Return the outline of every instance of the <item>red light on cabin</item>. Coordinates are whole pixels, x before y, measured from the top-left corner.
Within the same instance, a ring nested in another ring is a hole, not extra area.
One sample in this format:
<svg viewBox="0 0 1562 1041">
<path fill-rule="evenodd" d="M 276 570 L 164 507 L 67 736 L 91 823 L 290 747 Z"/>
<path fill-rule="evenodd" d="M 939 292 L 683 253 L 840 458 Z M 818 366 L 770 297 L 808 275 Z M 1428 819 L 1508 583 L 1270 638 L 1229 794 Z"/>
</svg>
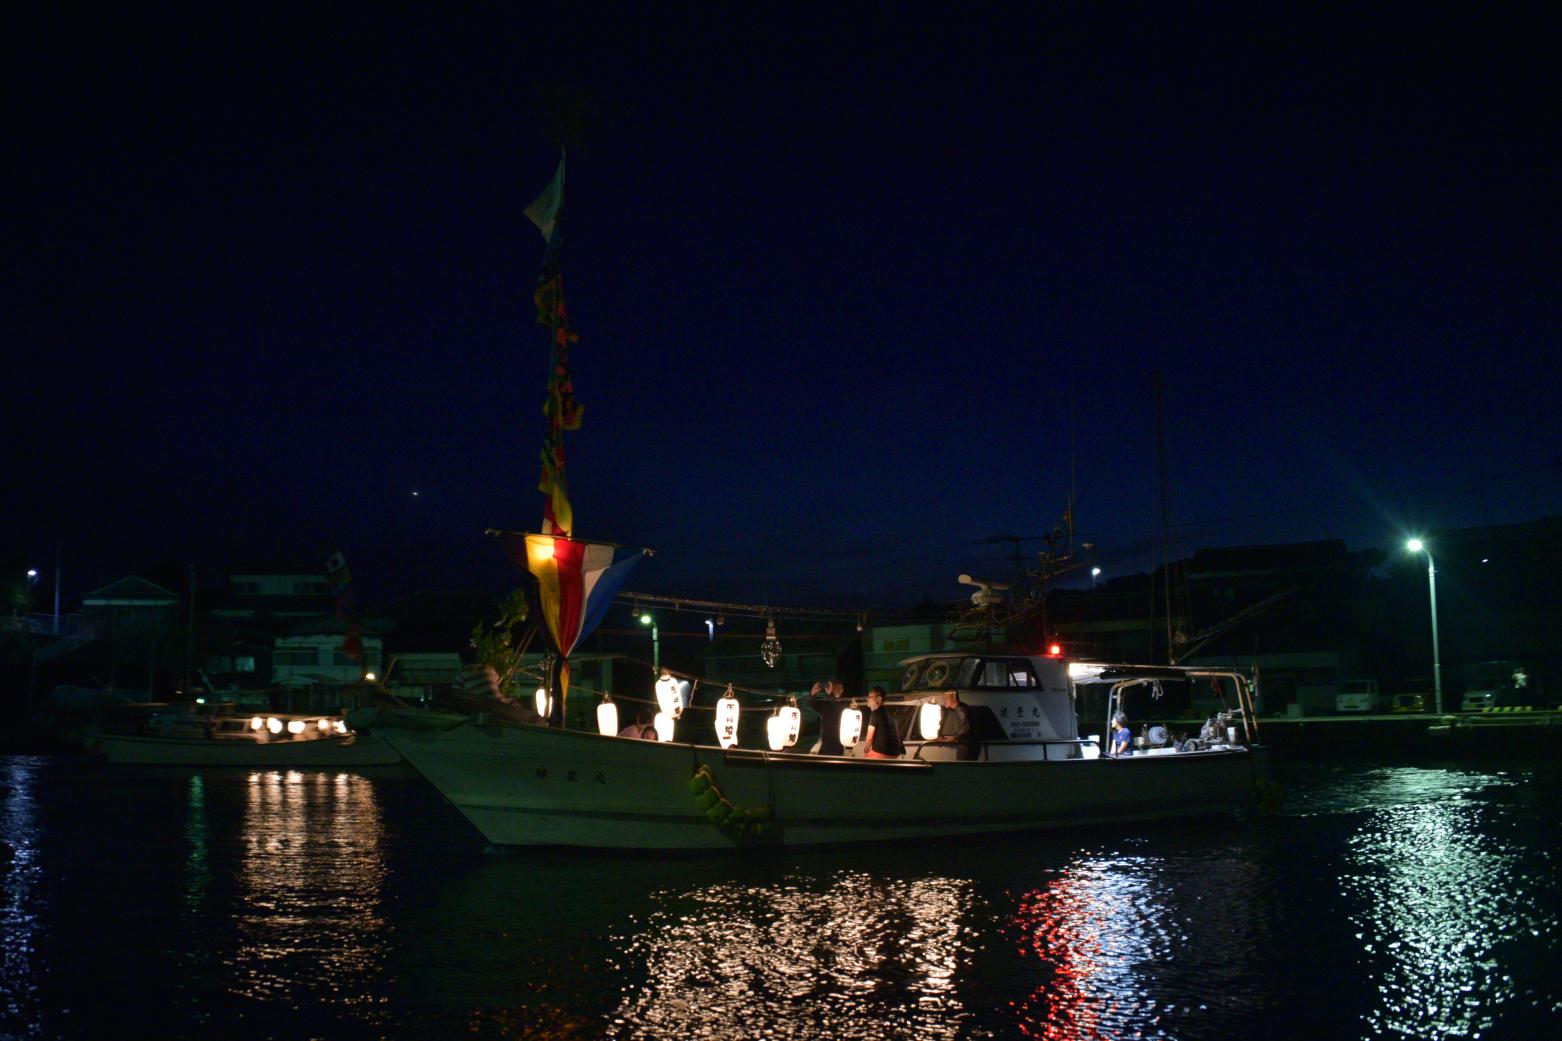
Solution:
<svg viewBox="0 0 1562 1041">
<path fill-rule="evenodd" d="M 1048 645 L 1047 652 L 1048 656 L 1055 657 L 1061 656 L 1062 652 L 1062 648 L 1060 644 L 1056 643 L 1052 643 Z"/>
</svg>

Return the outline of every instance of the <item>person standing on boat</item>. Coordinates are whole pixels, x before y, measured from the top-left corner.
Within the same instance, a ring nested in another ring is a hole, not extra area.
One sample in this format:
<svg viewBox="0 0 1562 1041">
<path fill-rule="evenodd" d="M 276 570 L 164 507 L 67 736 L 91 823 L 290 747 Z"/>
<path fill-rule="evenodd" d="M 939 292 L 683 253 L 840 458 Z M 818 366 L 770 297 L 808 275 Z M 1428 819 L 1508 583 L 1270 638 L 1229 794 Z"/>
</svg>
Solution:
<svg viewBox="0 0 1562 1041">
<path fill-rule="evenodd" d="M 866 748 L 865 757 L 871 759 L 894 759 L 902 756 L 904 747 L 888 712 L 884 707 L 885 692 L 883 686 L 874 686 L 868 691 L 867 700 L 870 711 L 867 723 L 865 743 Z"/>
<path fill-rule="evenodd" d="M 840 739 L 840 719 L 844 706 L 839 699 L 844 696 L 844 686 L 834 678 L 814 683 L 807 701 L 808 705 L 820 716 L 819 754 L 838 756 L 845 755 Z"/>
<path fill-rule="evenodd" d="M 1126 723 L 1126 719 L 1121 713 L 1113 718 L 1112 744 L 1111 744 L 1113 756 L 1132 755 L 1132 734 Z"/>
<path fill-rule="evenodd" d="M 944 691 L 937 743 L 952 743 L 957 745 L 956 759 L 964 761 L 977 760 L 980 755 L 980 749 L 975 739 L 968 706 L 960 700 L 958 691 L 952 689 Z"/>
</svg>

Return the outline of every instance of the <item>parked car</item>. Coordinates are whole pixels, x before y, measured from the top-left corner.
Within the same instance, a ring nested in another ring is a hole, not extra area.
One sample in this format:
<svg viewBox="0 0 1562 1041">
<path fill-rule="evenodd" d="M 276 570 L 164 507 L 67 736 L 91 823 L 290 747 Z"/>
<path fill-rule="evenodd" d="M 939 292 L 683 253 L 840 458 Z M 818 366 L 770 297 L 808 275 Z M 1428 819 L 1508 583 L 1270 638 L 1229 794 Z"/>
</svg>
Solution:
<svg viewBox="0 0 1562 1041">
<path fill-rule="evenodd" d="M 1390 711 L 1398 713 L 1421 713 L 1427 711 L 1426 696 L 1420 693 L 1408 693 L 1402 692 L 1393 695 L 1389 704 Z"/>
<path fill-rule="evenodd" d="M 1335 711 L 1343 713 L 1368 713 L 1381 711 L 1382 700 L 1376 679 L 1356 679 L 1343 682 L 1335 700 Z"/>
</svg>

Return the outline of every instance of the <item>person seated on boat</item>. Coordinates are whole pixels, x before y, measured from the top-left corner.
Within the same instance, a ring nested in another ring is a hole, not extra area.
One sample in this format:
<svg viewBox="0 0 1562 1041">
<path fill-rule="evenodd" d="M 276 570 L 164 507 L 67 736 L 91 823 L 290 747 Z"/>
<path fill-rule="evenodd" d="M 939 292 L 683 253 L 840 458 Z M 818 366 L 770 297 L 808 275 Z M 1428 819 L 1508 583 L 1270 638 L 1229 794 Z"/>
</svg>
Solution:
<svg viewBox="0 0 1562 1041">
<path fill-rule="evenodd" d="M 1132 734 L 1122 713 L 1114 717 L 1112 725 L 1111 754 L 1115 756 L 1132 755 Z"/>
<path fill-rule="evenodd" d="M 901 757 L 904 752 L 904 747 L 888 712 L 884 707 L 885 691 L 882 686 L 873 686 L 868 692 L 867 701 L 870 711 L 867 723 L 865 742 L 865 757 L 871 759 L 892 759 Z"/>
<path fill-rule="evenodd" d="M 820 735 L 817 754 L 839 756 L 845 755 L 840 739 L 840 718 L 845 706 L 840 699 L 844 697 L 844 685 L 833 678 L 814 683 L 807 699 L 808 706 L 820 716 Z"/>
<path fill-rule="evenodd" d="M 642 708 L 638 711 L 635 721 L 621 729 L 617 736 L 621 737 L 651 740 L 657 740 L 657 735 L 654 723 L 654 716 L 649 708 Z"/>
<path fill-rule="evenodd" d="M 935 743 L 951 743 L 957 745 L 956 759 L 964 761 L 978 760 L 980 756 L 980 748 L 975 738 L 968 706 L 960 700 L 958 691 L 950 689 L 944 692 L 939 727 L 939 736 L 935 739 Z"/>
</svg>

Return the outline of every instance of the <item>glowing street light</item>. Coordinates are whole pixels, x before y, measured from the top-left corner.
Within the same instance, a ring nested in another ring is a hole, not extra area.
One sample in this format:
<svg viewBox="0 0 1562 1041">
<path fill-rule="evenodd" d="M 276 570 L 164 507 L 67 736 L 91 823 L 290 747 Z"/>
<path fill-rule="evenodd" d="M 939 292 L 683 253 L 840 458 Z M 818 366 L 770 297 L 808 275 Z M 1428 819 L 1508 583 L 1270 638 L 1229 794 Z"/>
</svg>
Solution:
<svg viewBox="0 0 1562 1041">
<path fill-rule="evenodd" d="M 1420 538 L 1412 538 L 1406 544 L 1406 549 L 1411 553 L 1424 553 L 1428 562 L 1427 572 L 1429 587 L 1430 610 L 1434 677 L 1434 698 L 1436 713 L 1443 713 L 1443 702 L 1438 634 L 1435 576 L 1435 565 L 1432 554 Z"/>
<path fill-rule="evenodd" d="M 659 628 L 655 617 L 647 611 L 639 616 L 640 625 L 650 626 L 653 644 L 653 672 L 659 671 Z"/>
</svg>

